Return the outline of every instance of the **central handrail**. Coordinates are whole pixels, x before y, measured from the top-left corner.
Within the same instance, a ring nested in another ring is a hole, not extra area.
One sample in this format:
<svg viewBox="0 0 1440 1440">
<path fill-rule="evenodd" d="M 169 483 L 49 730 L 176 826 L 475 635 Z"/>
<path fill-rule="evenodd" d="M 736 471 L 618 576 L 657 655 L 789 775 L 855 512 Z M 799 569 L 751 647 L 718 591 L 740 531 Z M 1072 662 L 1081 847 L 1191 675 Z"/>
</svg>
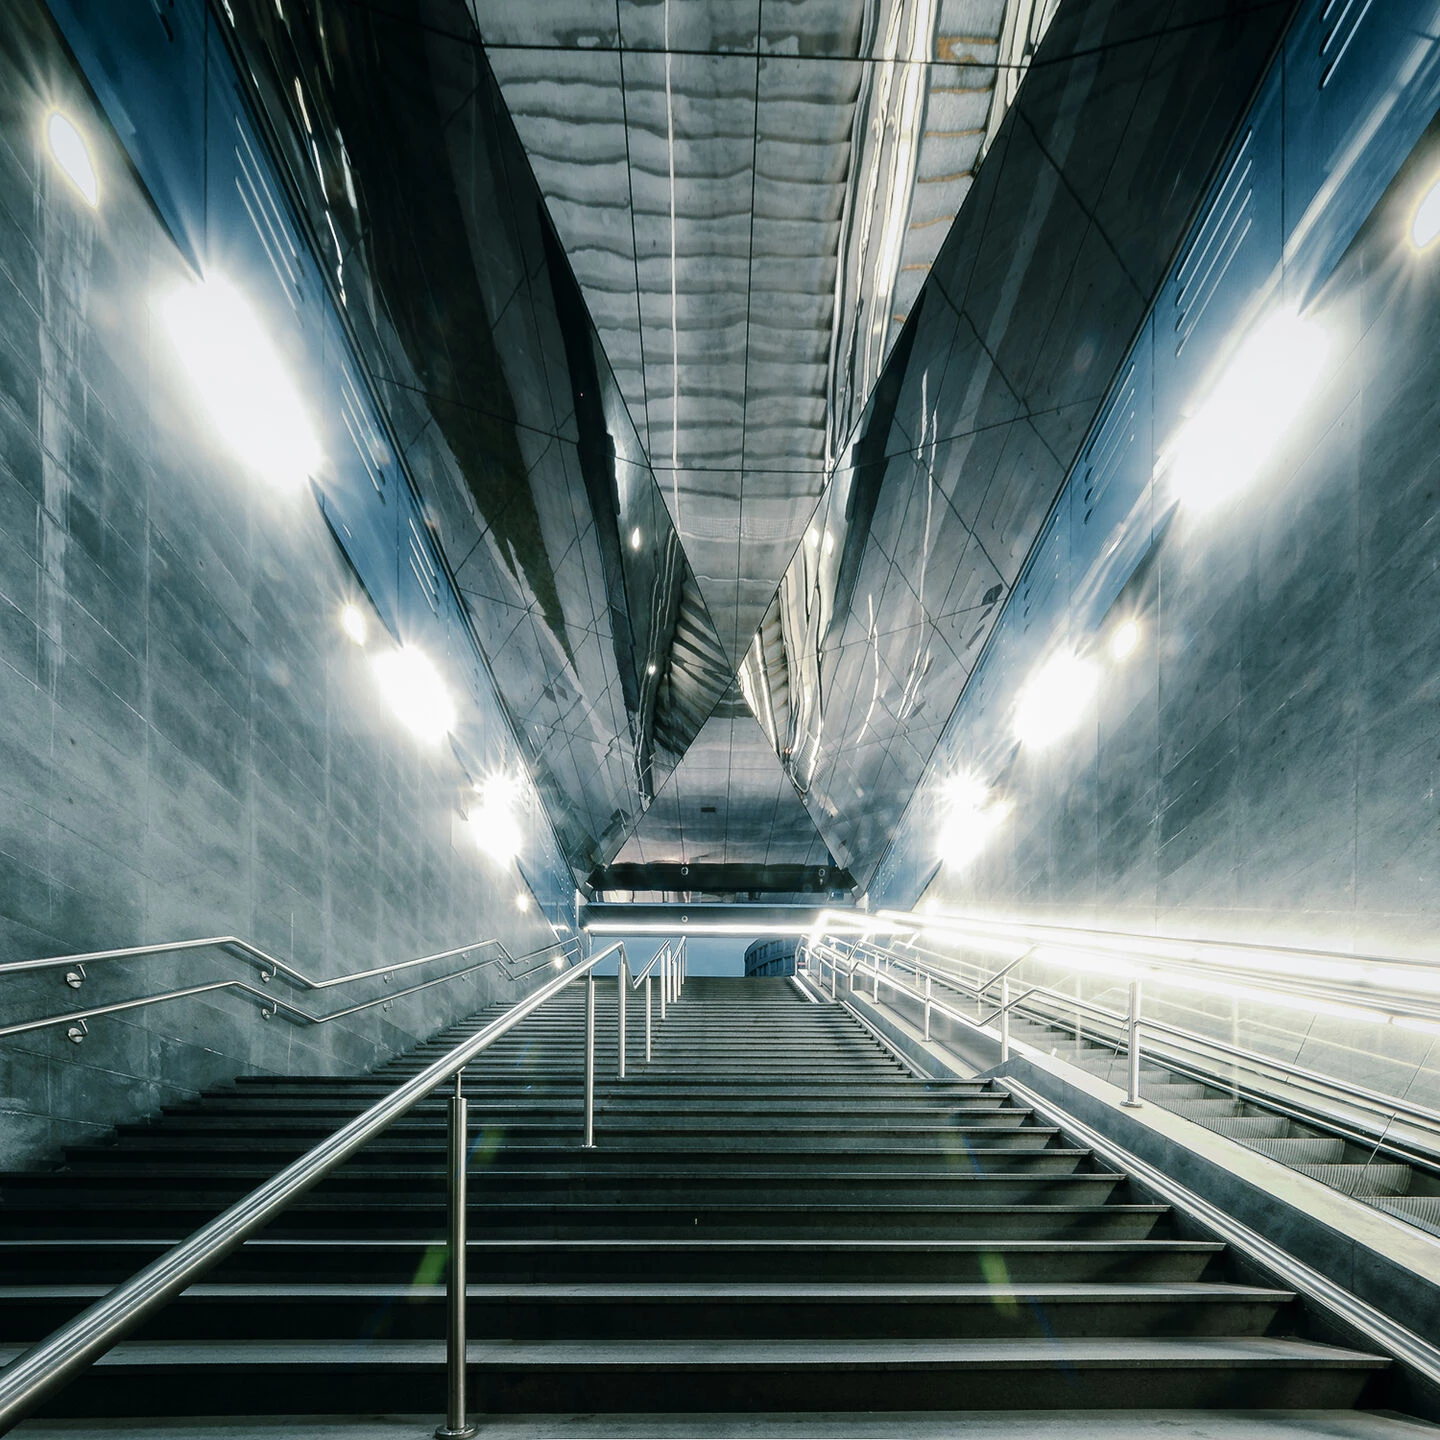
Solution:
<svg viewBox="0 0 1440 1440">
<path fill-rule="evenodd" d="M 569 985 L 592 974 L 597 965 L 618 951 L 624 959 L 624 942 L 617 942 L 544 985 L 359 1115 L 125 1282 L 0 1370 L 0 1434 L 8 1429 L 231 1252 L 385 1129 L 460 1071 L 491 1044 Z M 593 993 L 589 1024 L 593 1037 Z"/>
<path fill-rule="evenodd" d="M 668 1004 L 678 999 L 687 974 L 687 937 L 682 936 L 677 944 L 668 938 L 658 947 L 642 970 L 629 979 L 628 988 L 638 990 L 643 984 L 645 997 L 645 1062 L 651 1063 L 653 1051 L 651 979 L 657 965 L 661 989 L 660 1019 L 666 1019 Z M 617 990 L 619 1003 L 619 1077 L 625 1079 L 627 1062 L 626 1041 L 626 1003 L 628 964 L 623 957 L 618 968 Z"/>
<path fill-rule="evenodd" d="M 67 980 L 77 988 L 85 980 L 83 966 L 107 961 L 216 948 L 258 965 L 263 985 L 280 975 L 302 989 L 319 992 L 393 974 L 487 948 L 500 952 L 463 968 L 330 1013 L 316 1014 L 238 977 L 214 980 L 105 1004 L 61 1012 L 0 1026 L 0 1039 L 64 1024 L 72 1026 L 71 1039 L 83 1040 L 85 1023 L 99 1017 L 226 989 L 261 1001 L 261 1017 L 268 1019 L 282 1012 L 306 1024 L 323 1024 L 496 965 L 503 966 L 512 980 L 523 979 L 554 962 L 551 958 L 525 969 L 517 968 L 538 957 L 575 952 L 581 943 L 573 936 L 515 957 L 501 940 L 492 937 L 418 957 L 318 980 L 238 936 L 225 935 L 52 957 L 0 963 L 0 976 L 69 966 L 77 969 Z"/>
</svg>

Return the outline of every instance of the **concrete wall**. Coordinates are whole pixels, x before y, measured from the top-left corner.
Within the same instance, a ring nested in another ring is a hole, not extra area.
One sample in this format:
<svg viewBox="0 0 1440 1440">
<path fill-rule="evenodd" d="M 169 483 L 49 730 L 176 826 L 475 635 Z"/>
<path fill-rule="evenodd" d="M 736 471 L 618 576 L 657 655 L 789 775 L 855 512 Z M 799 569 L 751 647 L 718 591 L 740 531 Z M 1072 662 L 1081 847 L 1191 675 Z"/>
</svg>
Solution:
<svg viewBox="0 0 1440 1440">
<path fill-rule="evenodd" d="M 550 927 L 515 908 L 516 876 L 491 864 L 455 828 L 463 778 L 447 747 L 423 748 L 393 720 L 373 682 L 365 653 L 342 636 L 337 614 L 353 583 L 310 494 L 270 492 L 235 465 L 206 421 L 151 312 L 152 297 L 183 274 L 177 254 L 36 4 L 11 5 L 0 33 L 0 961 L 231 931 L 320 978 L 497 934 L 519 953 L 550 941 Z M 324 1026 L 262 1020 L 255 1002 L 221 993 L 93 1021 L 82 1045 L 53 1028 L 0 1043 L 0 1165 L 14 1166 L 243 1071 L 333 1072 L 362 1070 L 512 987 L 492 972 Z M 237 973 L 256 976 L 233 960 L 209 953 L 96 966 L 78 992 L 53 971 L 0 980 L 0 1014 L 9 1022 Z M 92 212 L 57 171 L 40 137 L 44 113 L 59 103 L 84 126 L 100 172 L 101 204 Z M 281 992 L 320 1011 L 387 993 L 369 981 L 319 998 Z"/>
<path fill-rule="evenodd" d="M 927 895 L 950 906 L 1206 936 L 1248 936 L 1382 952 L 1433 955 L 1440 904 L 1440 466 L 1435 442 L 1440 425 L 1440 247 L 1417 255 L 1406 239 L 1410 208 L 1437 148 L 1428 138 L 1329 281 L 1313 310 L 1330 333 L 1335 359 L 1326 381 L 1276 459 L 1230 508 L 1206 517 L 1180 507 L 1152 562 L 1120 604 L 1140 622 L 1141 644 L 1124 663 L 1105 655 L 1099 701 L 1074 733 L 1045 750 L 1014 749 L 997 783 L 1016 808 L 980 857 L 958 871 L 941 869 Z"/>
<path fill-rule="evenodd" d="M 1013 748 L 996 786 L 1015 808 L 984 851 L 966 866 L 940 870 L 922 905 L 1167 934 L 1248 938 L 1382 954 L 1434 956 L 1440 903 L 1440 464 L 1435 443 L 1440 430 L 1440 247 L 1418 254 L 1406 239 L 1413 203 L 1436 166 L 1434 127 L 1327 284 L 1312 311 L 1329 333 L 1335 360 L 1319 393 L 1274 461 L 1230 509 L 1200 517 L 1183 505 L 1114 614 L 1138 619 L 1142 642 L 1124 662 L 1104 657 L 1099 701 L 1074 733 L 1045 750 Z M 1440 1093 L 1440 1042 L 1435 1036 L 1246 1004 L 1233 1031 L 1230 1001 L 1151 989 L 1151 1012 L 1397 1094 L 1433 1102 Z M 1023 972 L 1097 997 L 1107 984 L 1056 965 Z"/>
</svg>

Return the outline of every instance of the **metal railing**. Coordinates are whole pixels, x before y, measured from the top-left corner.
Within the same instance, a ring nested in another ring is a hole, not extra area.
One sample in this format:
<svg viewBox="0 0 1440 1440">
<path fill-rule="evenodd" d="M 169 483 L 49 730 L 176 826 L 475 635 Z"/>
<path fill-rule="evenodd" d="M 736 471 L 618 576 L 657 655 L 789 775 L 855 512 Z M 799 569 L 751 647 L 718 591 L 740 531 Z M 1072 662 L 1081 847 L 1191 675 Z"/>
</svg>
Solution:
<svg viewBox="0 0 1440 1440">
<path fill-rule="evenodd" d="M 1223 1088 L 1227 1082 L 1195 1065 L 1197 1054 L 1245 1071 L 1362 1115 L 1384 1136 L 1398 1119 L 1408 1122 L 1440 1140 L 1440 1111 L 1420 1103 L 1324 1075 L 1316 1071 L 1142 1015 L 1143 991 L 1139 979 L 1129 980 L 1127 1012 L 1116 1011 L 1044 984 L 1029 984 L 1012 995 L 1010 973 L 1024 955 L 975 983 L 942 965 L 904 956 L 865 940 L 823 940 L 807 941 L 799 953 L 807 971 L 812 968 L 822 993 L 828 967 L 831 999 L 837 998 L 840 975 L 844 974 L 853 993 L 858 978 L 870 980 L 872 1003 L 878 1003 L 881 984 L 917 1002 L 922 1010 L 922 1036 L 929 1041 L 933 1014 L 938 1013 L 973 1030 L 987 1033 L 993 1023 L 998 1033 L 1002 1065 L 1011 1057 L 1010 1019 L 1013 1013 L 1024 1013 L 1043 1024 L 1081 1032 L 1080 1012 L 1089 1018 L 1087 1037 L 1126 1057 L 1127 1064 L 1125 1105 L 1136 1109 L 1144 1103 L 1139 1089 L 1142 1063 L 1147 1053 L 1158 1063 L 1172 1063 L 1177 1050 L 1189 1059 L 1192 1071 Z M 934 996 L 936 982 L 975 1000 L 977 1013 L 970 1015 Z M 1412 1163 L 1434 1167 L 1435 1157 L 1412 1152 Z M 1166 1049 L 1146 1048 L 1145 1035 L 1163 1040 Z M 1332 1124 L 1331 1114 L 1310 1117 Z"/>
<path fill-rule="evenodd" d="M 1157 978 L 1173 977 L 1175 982 L 1225 983 L 1266 994 L 1368 1007 L 1440 1030 L 1440 999 L 1425 999 L 1416 989 L 1435 993 L 1436 960 L 1216 939 L 1193 939 L 1037 923 L 989 920 L 976 917 L 882 915 L 896 942 L 909 950 L 955 965 L 958 957 L 917 943 L 920 934 L 946 934 L 958 950 L 1017 951 L 1005 970 L 1031 958 L 1050 963 L 1070 962 L 1082 969 L 1097 960 L 1102 969 L 1124 964 Z"/>
<path fill-rule="evenodd" d="M 622 997 L 628 968 L 623 942 L 617 942 L 584 960 L 569 956 L 572 965 L 348 1123 L 0 1371 L 0 1434 L 7 1430 L 277 1216 L 440 1086 L 455 1081 L 448 1109 L 447 1417 L 436 1436 L 461 1438 L 475 1433 L 466 1418 L 465 1253 L 466 1242 L 467 1110 L 461 1083 L 465 1066 L 512 1028 L 578 980 L 586 980 L 585 1049 L 585 1146 L 593 1146 L 595 967 L 618 952 Z M 664 947 L 642 974 L 647 984 L 658 959 L 662 996 L 673 1002 L 684 982 L 683 945 Z"/>
<path fill-rule="evenodd" d="M 687 973 L 686 937 L 677 942 L 666 939 L 643 969 L 627 982 L 628 966 L 623 956 L 620 963 L 618 987 L 619 1003 L 619 1076 L 626 1078 L 626 1012 L 627 990 L 643 987 L 645 998 L 645 1063 L 651 1063 L 653 1051 L 651 974 L 658 974 L 660 985 L 660 1020 L 665 1020 L 669 1004 L 679 998 Z"/>
<path fill-rule="evenodd" d="M 494 966 L 503 967 L 512 981 L 525 979 L 554 962 L 557 951 L 563 957 L 579 953 L 580 943 L 577 938 L 556 941 L 516 958 L 499 939 L 489 938 L 414 958 L 330 978 L 316 979 L 239 936 L 223 935 L 59 956 L 0 963 L 0 977 L 50 970 L 65 970 L 65 983 L 76 991 L 87 982 L 86 966 L 105 962 L 214 949 L 257 968 L 262 987 L 280 978 L 303 990 L 322 992 L 396 974 L 482 950 L 494 951 L 483 959 L 444 974 L 329 1013 L 315 1014 L 238 976 L 207 981 L 104 1004 L 60 1012 L 0 1026 L 0 1039 L 66 1024 L 68 1038 L 78 1045 L 87 1037 L 89 1020 L 218 991 L 231 991 L 259 1000 L 262 1019 L 282 1014 L 302 1024 L 324 1024 Z"/>
</svg>

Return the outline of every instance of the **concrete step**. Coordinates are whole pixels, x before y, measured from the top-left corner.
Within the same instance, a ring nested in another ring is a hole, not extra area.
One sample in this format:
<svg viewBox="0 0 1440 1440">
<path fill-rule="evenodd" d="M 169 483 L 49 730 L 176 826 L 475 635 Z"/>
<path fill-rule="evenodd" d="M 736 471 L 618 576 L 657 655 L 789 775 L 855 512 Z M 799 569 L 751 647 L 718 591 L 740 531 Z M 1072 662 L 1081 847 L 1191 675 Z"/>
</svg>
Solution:
<svg viewBox="0 0 1440 1440">
<path fill-rule="evenodd" d="M 1354 1405 L 1367 1381 L 1389 1363 L 1375 1356 L 1296 1340 L 1208 1337 L 1171 1339 L 809 1340 L 476 1342 L 467 1349 L 471 1385 L 489 1413 L 580 1411 L 670 1412 L 893 1409 L 1055 1410 L 1132 1408 L 1321 1409 Z M 130 1342 L 117 1346 L 65 1392 L 63 1412 L 71 1415 L 263 1413 L 283 1394 L 290 1413 L 422 1411 L 443 1395 L 443 1345 L 421 1340 L 368 1343 Z M 3 1347 L 0 1360 L 12 1358 L 14 1347 Z"/>
<path fill-rule="evenodd" d="M 1167 1235 L 1172 1216 L 1167 1205 L 1107 1201 L 1093 1194 L 1016 1203 L 971 1191 L 967 1200 L 860 1203 L 818 1198 L 790 1207 L 767 1202 L 719 1203 L 707 1199 L 693 1204 L 632 1199 L 616 1206 L 595 1201 L 471 1200 L 470 1223 L 474 1232 L 498 1239 L 773 1239 L 785 1237 L 834 1240 L 1035 1239 L 1138 1240 Z M 6 1205 L 8 1238 L 82 1238 L 184 1236 L 215 1216 L 217 1205 L 174 1194 L 124 1209 L 109 1200 L 76 1197 L 62 1209 L 47 1198 L 34 1205 Z M 298 1200 L 269 1227 L 274 1239 L 303 1237 L 429 1239 L 444 1235 L 446 1209 L 439 1193 L 398 1203 L 392 1196 L 379 1208 L 369 1196 L 329 1197 L 314 1192 Z"/>
<path fill-rule="evenodd" d="M 522 1198 L 532 1203 L 566 1200 L 603 1207 L 648 1203 L 690 1206 L 737 1203 L 781 1206 L 795 1203 L 796 1185 L 803 1183 L 808 1205 L 843 1200 L 862 1205 L 947 1204 L 1003 1205 L 1104 1203 L 1125 1180 L 1113 1172 L 1026 1173 L 1023 1167 L 998 1168 L 992 1172 L 956 1168 L 924 1171 L 912 1168 L 868 1171 L 813 1167 L 720 1167 L 705 1169 L 580 1168 L 574 1171 L 492 1166 L 477 1168 L 470 1178 L 470 1192 L 474 1205 Z M 65 1175 L 11 1177 L 0 1191 L 8 1217 L 47 1207 L 95 1210 L 167 1206 L 183 1193 L 185 1206 L 221 1210 L 274 1173 L 269 1167 L 235 1167 L 224 1175 L 157 1166 L 148 1173 L 91 1173 L 67 1183 Z M 390 1212 L 411 1210 L 443 1200 L 443 1172 L 439 1167 L 407 1173 L 346 1168 L 333 1173 L 308 1193 L 311 1203 L 377 1207 Z"/>
<path fill-rule="evenodd" d="M 783 1239 L 607 1239 L 469 1240 L 470 1273 L 496 1283 L 666 1280 L 671 1281 L 837 1281 L 1014 1283 L 1195 1282 L 1205 1276 L 1225 1250 L 1219 1243 L 1177 1239 L 899 1239 L 816 1239 L 799 1236 Z M 212 1280 L 292 1281 L 298 1278 L 403 1283 L 441 1274 L 443 1236 L 438 1230 L 430 1239 L 256 1238 L 210 1273 Z M 127 1277 L 162 1253 L 164 1241 L 111 1239 L 0 1240 L 0 1284 L 57 1283 L 85 1275 L 111 1283 Z"/>
<path fill-rule="evenodd" d="M 1293 1294 L 1256 1287 L 1200 1283 L 1008 1284 L 925 1282 L 684 1282 L 668 1280 L 653 1282 L 473 1284 L 467 1287 L 467 1323 L 472 1339 L 579 1340 L 603 1335 L 608 1340 L 857 1339 L 873 1336 L 921 1339 L 1237 1337 L 1264 1335 Z M 446 1289 L 442 1283 L 201 1283 L 132 1335 L 135 1340 L 307 1340 L 323 1334 L 333 1340 L 443 1339 L 447 1329 Z M 0 1342 L 39 1340 L 108 1292 L 104 1285 L 0 1286 Z"/>
<path fill-rule="evenodd" d="M 598 1140 L 593 1151 L 580 1150 L 577 1135 L 567 1143 L 525 1144 L 472 1130 L 472 1162 L 478 1175 L 520 1174 L 548 1179 L 555 1171 L 624 1179 L 638 1175 L 661 1184 L 676 1176 L 732 1178 L 747 1171 L 760 1176 L 843 1167 L 851 1175 L 901 1172 L 945 1177 L 957 1171 L 1048 1173 L 1075 1173 L 1089 1158 L 1090 1151 L 1058 1146 L 1012 1144 L 1010 1132 L 997 1132 L 976 1142 L 900 1147 L 888 1139 L 882 1147 L 857 1144 L 853 1138 L 820 1145 L 782 1141 L 759 1147 L 746 1138 L 723 1145 L 642 1145 Z M 135 1145 L 75 1154 L 57 1174 L 79 1184 L 92 1176 L 108 1182 L 123 1173 L 152 1180 L 252 1179 L 273 1174 L 277 1162 L 248 1146 L 222 1151 L 194 1146 L 148 1153 Z M 350 1177 L 393 1177 L 400 1185 L 433 1178 L 445 1172 L 446 1141 L 441 1136 L 424 1148 L 392 1141 L 370 1144 L 336 1173 Z M 285 1153 L 297 1156 L 304 1147 L 291 1145 Z"/>
</svg>

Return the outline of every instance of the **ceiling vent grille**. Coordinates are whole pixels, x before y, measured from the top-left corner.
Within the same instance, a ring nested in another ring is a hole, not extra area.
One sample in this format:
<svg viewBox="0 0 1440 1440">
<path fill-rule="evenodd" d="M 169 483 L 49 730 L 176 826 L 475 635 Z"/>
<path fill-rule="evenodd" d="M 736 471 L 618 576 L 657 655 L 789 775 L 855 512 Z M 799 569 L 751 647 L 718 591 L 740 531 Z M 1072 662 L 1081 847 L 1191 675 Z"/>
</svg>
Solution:
<svg viewBox="0 0 1440 1440">
<path fill-rule="evenodd" d="M 1121 472 L 1135 442 L 1137 433 L 1137 412 L 1136 367 L 1132 363 L 1127 369 L 1109 412 L 1094 438 L 1085 472 L 1082 498 L 1084 506 L 1083 523 L 1088 524 L 1115 477 Z"/>
<path fill-rule="evenodd" d="M 1324 89 L 1330 82 L 1348 51 L 1362 23 L 1372 8 L 1374 0 L 1329 0 L 1321 14 L 1321 40 L 1319 53 L 1323 66 L 1319 81 L 1319 88 Z"/>
<path fill-rule="evenodd" d="M 433 613 L 439 613 L 439 580 L 437 567 L 431 557 L 428 543 L 415 517 L 411 516 L 408 521 L 409 541 L 409 561 L 410 567 Z"/>
<path fill-rule="evenodd" d="M 237 165 L 236 189 L 254 227 L 258 238 L 292 307 L 298 309 L 301 293 L 298 258 L 284 214 L 245 132 L 237 120 L 235 153 Z"/>
<path fill-rule="evenodd" d="M 1253 130 L 1247 130 L 1237 154 L 1212 203 L 1208 214 L 1177 271 L 1175 310 L 1176 356 L 1180 354 L 1211 302 L 1254 222 Z"/>
</svg>

